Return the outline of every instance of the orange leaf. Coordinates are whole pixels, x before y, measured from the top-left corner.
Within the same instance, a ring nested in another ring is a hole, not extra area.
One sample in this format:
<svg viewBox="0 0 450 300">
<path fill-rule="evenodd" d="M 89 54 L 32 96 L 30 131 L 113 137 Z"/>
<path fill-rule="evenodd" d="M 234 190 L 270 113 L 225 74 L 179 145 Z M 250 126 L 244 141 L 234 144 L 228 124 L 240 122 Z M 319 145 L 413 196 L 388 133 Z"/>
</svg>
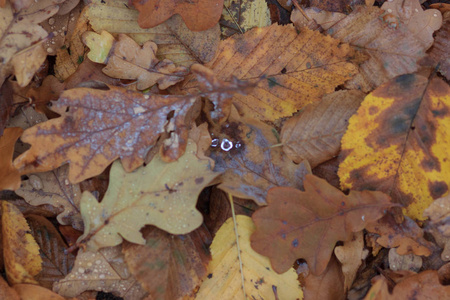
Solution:
<svg viewBox="0 0 450 300">
<path fill-rule="evenodd" d="M 4 130 L 4 134 L 0 138 L 0 190 L 8 189 L 9 190 L 15 190 L 19 188 L 21 183 L 19 171 L 13 166 L 12 161 L 14 149 L 15 142 L 21 135 L 24 130 L 18 127 L 14 127 L 12 128 L 8 128 Z"/>
<path fill-rule="evenodd" d="M 70 183 L 76 183 L 99 174 L 113 161 L 120 157 L 127 172 L 134 170 L 142 164 L 149 148 L 155 144 L 159 136 L 164 132 L 171 132 L 172 143 L 167 145 L 164 150 L 169 160 L 174 160 L 184 153 L 188 133 L 185 122 L 189 118 L 189 114 L 195 103 L 196 97 L 184 96 L 166 96 L 156 95 L 150 96 L 116 87 L 110 86 L 108 91 L 85 88 L 77 88 L 63 92 L 59 100 L 51 108 L 63 116 L 44 122 L 26 130 L 22 137 L 22 141 L 32 144 L 32 148 L 20 156 L 15 160 L 14 164 L 22 173 L 41 172 L 54 169 L 66 162 L 70 162 L 69 179 Z M 174 110 L 174 114 L 167 126 L 167 115 Z"/>
<path fill-rule="evenodd" d="M 377 220 L 383 216 L 386 209 L 392 206 L 389 197 L 381 192 L 365 191 L 361 192 L 351 191 L 348 196 L 330 185 L 324 180 L 312 175 L 306 175 L 304 182 L 305 192 L 290 187 L 278 187 L 270 189 L 267 198 L 268 206 L 256 211 L 252 216 L 257 229 L 251 238 L 252 246 L 257 252 L 270 258 L 274 270 L 279 273 L 287 271 L 297 258 L 305 258 L 311 271 L 315 275 L 319 275 L 325 270 L 333 251 L 336 242 L 352 239 L 352 233 L 364 229 L 368 222 Z"/>
<path fill-rule="evenodd" d="M 222 13 L 223 4 L 223 0 L 145 0 L 131 0 L 136 9 L 140 11 L 138 22 L 140 27 L 145 28 L 149 28 L 157 26 L 165 21 L 175 14 L 180 14 L 189 29 L 193 31 L 202 31 L 213 27 L 219 20 Z"/>
</svg>

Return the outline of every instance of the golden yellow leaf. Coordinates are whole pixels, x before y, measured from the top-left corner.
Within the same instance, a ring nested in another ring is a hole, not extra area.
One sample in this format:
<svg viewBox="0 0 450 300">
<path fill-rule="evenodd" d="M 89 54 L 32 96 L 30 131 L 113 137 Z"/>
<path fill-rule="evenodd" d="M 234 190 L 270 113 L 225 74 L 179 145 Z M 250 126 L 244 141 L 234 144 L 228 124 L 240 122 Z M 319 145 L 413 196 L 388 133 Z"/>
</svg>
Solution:
<svg viewBox="0 0 450 300">
<path fill-rule="evenodd" d="M 236 215 L 236 223 L 237 232 L 235 232 L 235 225 L 230 217 L 222 226 L 216 234 L 211 247 L 212 260 L 208 266 L 209 274 L 201 286 L 195 299 L 212 299 L 217 298 L 219 294 L 221 300 L 236 299 L 255 299 L 303 299 L 303 293 L 297 280 L 297 274 L 293 268 L 282 274 L 277 274 L 272 268 L 269 259 L 255 252 L 250 245 L 250 235 L 255 231 L 255 227 L 250 217 L 240 215 Z M 240 261 L 237 254 L 240 254 L 241 260 L 242 273 L 240 273 Z"/>
<path fill-rule="evenodd" d="M 39 254 L 39 247 L 33 237 L 30 233 L 30 229 L 25 219 L 20 211 L 14 205 L 9 203 L 6 201 L 2 201 L 2 232 L 5 267 L 8 281 L 10 284 L 27 283 L 37 284 L 37 281 L 33 277 L 37 275 L 41 270 L 42 259 Z"/>
<path fill-rule="evenodd" d="M 292 25 L 281 25 L 275 24 L 268 27 L 260 28 L 255 28 L 241 35 L 235 35 L 228 39 L 221 42 L 215 59 L 206 65 L 223 81 L 231 81 L 234 76 L 241 80 L 246 80 L 259 83 L 248 95 L 234 95 L 233 100 L 239 111 L 257 119 L 273 121 L 279 118 L 288 116 L 309 103 L 320 100 L 325 93 L 333 92 L 336 86 L 353 77 L 356 73 L 356 67 L 350 61 L 353 51 L 347 44 L 341 44 L 338 40 L 307 29 L 302 30 L 299 35 Z M 186 89 L 192 88 L 196 83 L 190 82 L 185 85 Z"/>
<path fill-rule="evenodd" d="M 348 129 L 342 140 L 341 162 L 338 173 L 342 188 L 357 190 L 378 190 L 389 194 L 394 201 L 403 205 L 407 216 L 416 219 L 423 220 L 423 212 L 434 200 L 447 194 L 450 182 L 450 153 L 448 149 L 450 142 L 449 136 L 450 128 L 450 87 L 437 77 L 429 81 L 425 77 L 410 74 L 400 76 L 381 86 L 366 97 L 358 111 L 350 120 Z"/>
</svg>

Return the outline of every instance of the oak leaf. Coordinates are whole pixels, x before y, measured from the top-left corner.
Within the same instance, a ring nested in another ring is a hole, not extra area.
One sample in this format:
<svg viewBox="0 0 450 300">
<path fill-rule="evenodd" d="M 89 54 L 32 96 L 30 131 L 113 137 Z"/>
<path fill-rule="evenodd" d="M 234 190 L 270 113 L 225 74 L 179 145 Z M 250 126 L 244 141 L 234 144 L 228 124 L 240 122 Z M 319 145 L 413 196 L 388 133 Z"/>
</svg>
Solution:
<svg viewBox="0 0 450 300">
<path fill-rule="evenodd" d="M 21 182 L 20 175 L 19 171 L 13 166 L 12 161 L 14 151 L 14 147 L 18 138 L 19 138 L 24 130 L 18 127 L 11 128 L 6 128 L 4 131 L 3 136 L 0 136 L 0 170 L 2 170 L 0 173 L 0 190 L 17 190 L 20 186 Z"/>
<path fill-rule="evenodd" d="M 219 174 L 210 170 L 210 160 L 201 160 L 196 156 L 197 146 L 190 140 L 185 154 L 176 161 L 169 163 L 162 162 L 160 155 L 155 156 L 147 166 L 138 169 L 131 173 L 126 173 L 119 161 L 115 162 L 111 168 L 109 188 L 100 204 L 90 192 L 84 192 L 81 201 L 81 213 L 83 217 L 85 228 L 84 234 L 79 238 L 78 242 L 87 244 L 88 249 L 94 250 L 105 247 L 118 245 L 124 239 L 137 244 L 146 243 L 139 231 L 144 225 L 154 225 L 172 234 L 186 234 L 199 227 L 202 222 L 202 216 L 195 208 L 198 196 L 204 187 Z"/>
<path fill-rule="evenodd" d="M 207 266 L 211 258 L 209 251 L 206 251 L 211 243 L 212 238 L 205 225 L 186 235 L 176 236 L 171 235 L 153 226 L 144 228 L 143 235 L 146 241 L 146 245 L 138 245 L 127 242 L 124 242 L 123 249 L 125 260 L 130 271 L 134 276 L 149 293 L 155 299 L 181 299 L 190 295 L 195 288 L 199 286 L 207 274 Z"/>
<path fill-rule="evenodd" d="M 239 111 L 253 118 L 257 119 L 273 121 L 279 118 L 289 116 L 307 104 L 320 100 L 323 95 L 334 91 L 336 86 L 343 83 L 353 77 L 356 73 L 356 66 L 350 61 L 355 52 L 346 44 L 341 44 L 338 40 L 304 28 L 299 35 L 292 25 L 282 25 L 275 24 L 262 28 L 255 28 L 241 35 L 235 35 L 221 42 L 216 57 L 205 66 L 211 69 L 217 76 L 219 80 L 230 81 L 233 76 L 240 80 L 245 80 L 258 84 L 249 95 L 234 95 L 233 102 Z M 193 81 L 184 84 L 186 89 L 196 85 Z"/>
<path fill-rule="evenodd" d="M 138 22 L 141 27 L 144 28 L 154 27 L 162 23 L 175 14 L 180 14 L 188 28 L 193 31 L 201 31 L 206 30 L 214 26 L 219 20 L 222 12 L 223 0 L 143 0 L 145 1 L 131 0 L 136 9 L 140 11 Z"/>
<path fill-rule="evenodd" d="M 194 63 L 205 63 L 210 61 L 215 55 L 220 39 L 220 29 L 218 24 L 212 28 L 201 32 L 193 32 L 188 29 L 179 15 L 175 15 L 162 24 L 150 29 L 141 29 L 137 23 L 138 11 L 127 7 L 128 0 L 108 1 L 102 4 L 102 0 L 92 0 L 92 2 L 87 8 L 87 17 L 93 30 L 98 33 L 103 30 L 107 31 L 116 36 L 119 33 L 126 33 L 140 45 L 150 40 L 158 45 L 157 57 L 160 59 L 168 59 L 172 61 L 177 65 L 182 65 L 188 67 Z"/>
<path fill-rule="evenodd" d="M 32 284 L 14 284 L 13 288 L 21 298 L 21 299 L 36 300 L 65 300 L 65 298 L 59 295 L 44 287 Z"/>
<path fill-rule="evenodd" d="M 42 266 L 42 270 L 35 278 L 41 286 L 52 289 L 53 283 L 65 277 L 69 273 L 73 266 L 75 257 L 72 253 L 65 253 L 68 247 L 59 233 L 52 223 L 44 217 L 39 215 L 28 215 L 26 219 L 31 229 L 31 233 L 39 246 L 41 257 L 43 261 Z"/>
<path fill-rule="evenodd" d="M 256 299 L 269 298 L 271 294 L 274 299 L 303 299 L 303 294 L 297 280 L 297 275 L 293 269 L 287 270 L 282 274 L 277 274 L 271 269 L 269 259 L 259 254 L 252 249 L 250 245 L 250 235 L 255 231 L 255 226 L 249 216 L 237 215 L 235 225 L 232 218 L 229 218 L 222 226 L 216 234 L 210 249 L 211 249 L 212 260 L 208 266 L 208 272 L 211 274 L 205 279 L 196 296 L 197 299 L 212 299 L 220 295 L 220 298 L 225 300 L 238 299 L 246 299 L 245 295 L 250 299 Z"/>
<path fill-rule="evenodd" d="M 291 118 L 284 123 L 281 133 L 281 141 L 283 145 L 283 150 L 290 159 L 297 163 L 306 159 L 310 164 L 312 168 L 332 158 L 338 154 L 340 149 L 341 139 L 347 128 L 349 118 L 356 112 L 360 104 L 364 98 L 365 94 L 359 91 L 340 91 L 324 96 L 321 101 L 310 104 L 303 108 L 299 114 Z"/>
<path fill-rule="evenodd" d="M 41 270 L 42 259 L 39 255 L 39 247 L 30 232 L 30 228 L 21 212 L 12 204 L 2 200 L 2 239 L 6 273 L 9 284 L 26 283 L 38 284 L 34 278 Z"/>
<path fill-rule="evenodd" d="M 160 61 L 156 58 L 157 46 L 154 42 L 150 41 L 145 42 L 141 47 L 131 38 L 124 34 L 119 34 L 117 42 L 109 32 L 103 31 L 99 34 L 90 31 L 83 33 L 83 41 L 91 50 L 87 55 L 90 60 L 97 63 L 108 64 L 103 68 L 103 72 L 107 75 L 115 78 L 137 80 L 137 89 L 142 90 L 146 89 L 158 83 L 159 89 L 163 90 L 183 80 L 185 75 L 187 75 L 187 68 L 182 66 L 176 67 L 173 62 L 167 59 Z"/>
<path fill-rule="evenodd" d="M 284 272 L 290 268 L 296 259 L 304 257 L 313 275 L 319 275 L 324 271 L 332 254 L 336 242 L 349 240 L 353 233 L 364 229 L 368 222 L 375 221 L 383 216 L 387 208 L 391 207 L 390 198 L 382 192 L 365 191 L 359 192 L 353 191 L 347 196 L 337 189 L 331 186 L 324 180 L 312 175 L 305 175 L 304 183 L 305 192 L 289 187 L 278 187 L 270 189 L 267 196 L 268 206 L 257 210 L 252 217 L 257 229 L 251 239 L 253 249 L 259 253 L 269 257 L 275 272 Z"/>
<path fill-rule="evenodd" d="M 358 190 L 378 190 L 389 194 L 395 202 L 405 206 L 406 215 L 414 219 L 424 220 L 423 211 L 432 201 L 448 193 L 450 181 L 450 154 L 447 150 L 450 142 L 448 135 L 449 130 L 450 88 L 446 83 L 436 77 L 429 82 L 424 76 L 410 74 L 400 76 L 379 87 L 365 98 L 357 113 L 350 119 L 348 128 L 342 139 L 341 163 L 338 172 L 342 188 Z"/>
<path fill-rule="evenodd" d="M 277 186 L 289 186 L 301 188 L 304 175 L 309 172 L 308 167 L 304 165 L 297 165 L 287 158 L 280 147 L 270 147 L 279 144 L 276 129 L 260 121 L 246 117 L 241 117 L 234 107 L 227 121 L 212 131 L 214 135 L 211 145 L 210 157 L 215 160 L 215 171 L 224 173 L 220 178 L 221 183 L 218 187 L 234 196 L 246 199 L 252 199 L 259 205 L 265 205 L 267 192 L 271 188 Z"/>
<path fill-rule="evenodd" d="M 171 138 L 176 141 L 164 146 L 165 157 L 169 160 L 177 159 L 184 151 L 187 140 L 188 131 L 186 127 L 191 117 L 190 112 L 195 109 L 196 96 L 146 95 L 110 85 L 108 90 L 101 90 L 86 88 L 78 88 L 64 91 L 58 101 L 53 103 L 52 110 L 59 113 L 61 117 L 44 122 L 26 130 L 22 136 L 22 141 L 32 144 L 32 148 L 14 160 L 14 164 L 22 173 L 41 172 L 54 169 L 66 162 L 70 162 L 69 179 L 70 183 L 76 183 L 93 176 L 100 174 L 111 162 L 120 157 L 123 163 L 125 170 L 129 172 L 142 165 L 149 148 L 155 144 L 159 136 L 164 132 L 171 133 Z M 174 112 L 173 117 L 168 122 L 167 117 L 170 112 Z"/>
<path fill-rule="evenodd" d="M 72 297 L 76 297 L 84 291 L 94 290 L 113 293 L 118 296 L 126 300 L 144 299 L 147 294 L 136 280 L 131 274 L 125 262 L 124 257 L 121 251 L 121 246 L 104 248 L 94 252 L 79 250 L 73 267 L 70 273 L 64 278 L 54 284 L 53 291 L 67 298 Z"/>
<path fill-rule="evenodd" d="M 15 300 L 20 300 L 22 299 L 13 288 L 11 288 L 2 276 L 1 278 L 0 276 L 0 295 L 4 298 L 2 299 Z"/>
</svg>

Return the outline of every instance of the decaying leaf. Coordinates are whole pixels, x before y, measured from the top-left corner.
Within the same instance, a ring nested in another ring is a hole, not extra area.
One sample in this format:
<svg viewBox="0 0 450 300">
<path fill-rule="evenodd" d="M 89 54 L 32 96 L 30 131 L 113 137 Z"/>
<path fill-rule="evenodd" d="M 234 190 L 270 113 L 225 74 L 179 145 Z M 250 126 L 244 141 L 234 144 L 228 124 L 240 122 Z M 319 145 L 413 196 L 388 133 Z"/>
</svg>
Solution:
<svg viewBox="0 0 450 300">
<path fill-rule="evenodd" d="M 223 37 L 229 37 L 235 34 L 241 34 L 255 27 L 259 27 L 259 28 L 271 25 L 270 12 L 266 0 L 243 0 L 239 1 L 229 0 L 224 0 L 223 7 L 222 16 L 220 20 L 221 30 Z"/>
<path fill-rule="evenodd" d="M 449 118 L 450 104 L 450 87 L 437 77 L 429 81 L 423 76 L 410 74 L 400 76 L 381 86 L 365 98 L 357 113 L 350 119 L 348 129 L 342 139 L 341 163 L 338 171 L 342 188 L 358 190 L 378 190 L 389 194 L 394 202 L 402 204 L 405 208 L 407 217 L 423 220 L 423 211 L 435 199 L 447 194 L 450 182 L 450 155 L 448 151 L 450 126 Z"/>
<path fill-rule="evenodd" d="M 41 257 L 43 261 L 42 266 L 42 270 L 35 278 L 41 286 L 52 289 L 53 283 L 65 277 L 73 267 L 75 256 L 71 253 L 65 253 L 68 247 L 53 224 L 43 216 L 35 215 L 28 215 L 26 219 L 31 229 L 31 233 L 39 246 Z"/>
<path fill-rule="evenodd" d="M 312 168 L 332 158 L 338 154 L 340 149 L 341 139 L 347 128 L 349 118 L 356 112 L 360 104 L 364 98 L 365 94 L 359 91 L 340 91 L 324 96 L 321 101 L 307 105 L 301 112 L 284 123 L 281 133 L 281 139 L 283 146 L 283 150 L 290 159 L 297 163 L 306 159 L 310 164 Z"/>
<path fill-rule="evenodd" d="M 432 234 L 436 241 L 439 246 L 443 248 L 441 255 L 441 259 L 444 261 L 450 261 L 450 195 L 445 196 L 447 197 L 440 198 L 434 201 L 424 212 L 424 217 L 428 217 L 430 221 L 427 225 L 426 230 Z"/>
<path fill-rule="evenodd" d="M 171 235 L 153 226 L 147 227 L 143 231 L 143 236 L 146 241 L 145 245 L 138 245 L 127 242 L 124 242 L 123 251 L 129 270 L 154 299 L 181 299 L 190 295 L 207 275 L 207 265 L 211 258 L 207 247 L 211 244 L 212 238 L 205 225 L 186 235 L 178 236 Z"/>
<path fill-rule="evenodd" d="M 13 106 L 12 106 L 14 98 L 13 93 L 14 91 L 11 82 L 7 81 L 1 85 L 0 90 L 0 137 L 3 135 L 4 129 L 8 121 L 10 115 L 13 109 Z"/>
<path fill-rule="evenodd" d="M 319 275 L 324 271 L 332 254 L 336 241 L 347 241 L 352 237 L 352 233 L 364 229 L 368 222 L 374 221 L 382 217 L 386 209 L 392 205 L 388 196 L 380 192 L 366 191 L 359 192 L 353 191 L 347 196 L 337 189 L 331 186 L 324 180 L 312 175 L 306 175 L 304 181 L 305 192 L 289 187 L 278 187 L 270 189 L 267 196 L 268 206 L 257 210 L 252 217 L 256 226 L 256 231 L 251 238 L 252 247 L 259 253 L 269 257 L 275 271 L 281 273 L 289 269 L 297 258 L 305 258 L 313 275 Z"/>
<path fill-rule="evenodd" d="M 219 80 L 228 81 L 234 76 L 238 79 L 257 83 L 257 87 L 247 95 L 235 95 L 233 101 L 239 111 L 257 119 L 273 121 L 281 117 L 289 116 L 309 103 L 317 101 L 326 93 L 333 92 L 336 86 L 353 77 L 356 73 L 356 67 L 349 61 L 354 53 L 350 47 L 328 36 L 306 29 L 298 33 L 292 25 L 284 26 L 275 24 L 264 28 L 255 28 L 241 35 L 235 35 L 221 42 L 216 57 L 206 65 L 217 75 Z M 197 83 L 191 82 L 184 87 L 188 88 Z"/>
<path fill-rule="evenodd" d="M 364 299 L 367 300 L 409 300 L 413 297 L 417 299 L 445 299 L 450 293 L 450 286 L 444 286 L 439 281 L 438 272 L 434 270 L 428 270 L 417 274 L 413 273 L 409 276 L 405 276 L 401 281 L 396 284 L 391 293 L 388 288 L 389 284 L 388 279 L 380 275 L 372 279 L 373 285 L 372 287 Z"/>
<path fill-rule="evenodd" d="M 75 297 L 84 291 L 93 290 L 113 293 L 118 296 L 126 300 L 143 299 L 147 294 L 136 280 L 130 273 L 126 264 L 120 246 L 106 248 L 93 252 L 79 250 L 74 266 L 71 271 L 65 278 L 54 284 L 53 290 L 64 297 Z"/>
<path fill-rule="evenodd" d="M 93 176 L 100 174 L 111 162 L 120 157 L 123 163 L 125 170 L 129 172 L 142 165 L 149 148 L 155 144 L 162 132 L 171 132 L 171 141 L 163 148 L 166 160 L 175 160 L 184 152 L 188 133 L 186 126 L 191 118 L 190 112 L 194 109 L 196 101 L 195 96 L 171 96 L 155 95 L 151 96 L 117 87 L 109 86 L 109 90 L 101 90 L 86 88 L 78 88 L 64 91 L 58 101 L 53 104 L 52 109 L 63 116 L 37 125 L 26 130 L 22 136 L 21 141 L 32 144 L 32 148 L 20 156 L 15 160 L 14 165 L 21 173 L 40 172 L 54 169 L 66 162 L 70 162 L 69 177 L 70 183 L 76 183 Z M 173 116 L 167 125 L 167 117 L 172 111 Z"/>
<path fill-rule="evenodd" d="M 401 270 L 417 272 L 422 268 L 423 262 L 422 257 L 416 255 L 412 253 L 404 255 L 399 255 L 396 248 L 391 248 L 389 251 L 389 269 L 393 271 L 399 271 Z"/>
<path fill-rule="evenodd" d="M 267 192 L 271 187 L 280 186 L 288 186 L 301 188 L 304 175 L 310 172 L 305 165 L 298 165 L 294 163 L 283 154 L 281 147 L 270 147 L 280 143 L 279 142 L 276 130 L 272 127 L 255 119 L 241 117 L 233 107 L 229 119 L 213 132 L 210 157 L 215 160 L 215 171 L 224 173 L 220 178 L 221 182 L 219 188 L 237 197 L 254 200 L 258 205 L 265 205 Z"/>
<path fill-rule="evenodd" d="M 35 285 L 33 284 L 17 284 L 13 286 L 13 288 L 22 299 L 35 300 L 64 300 L 66 299 L 48 289 L 44 287 Z"/>
<path fill-rule="evenodd" d="M 250 217 L 239 215 L 236 218 L 236 224 L 233 223 L 233 218 L 229 218 L 222 226 L 216 234 L 211 247 L 212 260 L 208 267 L 209 274 L 201 286 L 199 291 L 196 296 L 196 299 L 213 299 L 220 295 L 220 299 L 245 299 L 245 295 L 249 299 L 259 299 L 263 298 L 274 299 L 302 299 L 303 295 L 302 291 L 297 280 L 297 276 L 294 269 L 286 270 L 285 274 L 278 274 L 273 271 L 270 266 L 270 262 L 267 257 L 262 256 L 254 251 L 250 245 L 250 235 L 254 232 L 255 227 Z"/>
<path fill-rule="evenodd" d="M 193 31 L 201 31 L 206 30 L 214 26 L 219 20 L 222 12 L 223 0 L 146 0 L 140 1 L 136 0 L 132 0 L 133 5 L 140 11 L 138 22 L 142 28 L 148 28 L 157 26 L 165 21 L 175 14 L 180 14 L 188 28 Z"/>
<path fill-rule="evenodd" d="M 3 136 L 0 136 L 0 190 L 15 190 L 19 188 L 21 183 L 19 171 L 13 166 L 12 161 L 14 150 L 14 146 L 17 140 L 21 135 L 24 130 L 18 127 L 14 127 L 12 128 L 6 128 L 3 133 Z"/>
<path fill-rule="evenodd" d="M 109 187 L 101 203 L 89 192 L 84 192 L 81 202 L 81 208 L 85 229 L 84 235 L 79 238 L 79 242 L 86 243 L 88 248 L 93 251 L 103 247 L 119 245 L 124 239 L 137 244 L 146 244 L 139 230 L 145 225 L 154 225 L 172 234 L 186 234 L 199 227 L 202 222 L 202 216 L 195 208 L 198 196 L 204 187 L 219 174 L 212 171 L 209 160 L 200 160 L 196 155 L 197 148 L 194 142 L 189 141 L 187 150 L 183 156 L 177 161 L 166 163 L 162 161 L 160 156 L 155 156 L 147 166 L 138 169 L 131 173 L 126 173 L 119 161 L 115 162 L 111 168 Z"/>
<path fill-rule="evenodd" d="M 116 78 L 137 80 L 137 88 L 142 91 L 158 83 L 159 89 L 163 90 L 183 80 L 185 75 L 187 75 L 187 69 L 181 66 L 177 67 L 170 60 L 166 59 L 160 61 L 156 58 L 157 46 L 154 42 L 148 41 L 140 47 L 133 39 L 124 34 L 119 34 L 117 42 L 110 33 L 103 31 L 99 34 L 89 31 L 83 34 L 83 41 L 91 50 L 87 55 L 90 60 L 97 63 L 108 64 L 102 71 L 107 75 Z"/>
<path fill-rule="evenodd" d="M 28 175 L 28 179 L 22 181 L 22 186 L 15 192 L 20 196 L 24 198 L 31 205 L 37 206 L 45 204 L 49 204 L 62 211 L 57 217 L 58 222 L 63 225 L 70 225 L 79 230 L 83 230 L 83 226 L 79 208 L 81 196 L 81 191 L 78 184 L 70 184 L 68 178 L 69 167 L 66 165 L 55 170 L 47 172 Z"/>
<path fill-rule="evenodd" d="M 2 233 L 3 251 L 6 273 L 9 284 L 28 283 L 37 284 L 37 282 L 34 278 L 41 270 L 42 259 L 39 255 L 39 247 L 33 237 L 30 233 L 30 229 L 25 219 L 22 214 L 14 205 L 9 203 L 6 201 L 1 201 L 2 205 Z"/>
<path fill-rule="evenodd" d="M 199 32 L 192 32 L 186 26 L 180 16 L 175 15 L 162 24 L 150 29 L 144 29 L 140 27 L 137 22 L 139 11 L 128 7 L 128 0 L 111 0 L 107 1 L 99 0 L 92 0 L 87 9 L 87 17 L 93 30 L 99 33 L 104 30 L 114 35 L 121 33 L 125 33 L 141 45 L 150 40 L 158 45 L 157 57 L 161 60 L 168 59 L 172 61 L 177 65 L 182 65 L 187 67 L 195 63 L 205 63 L 211 60 L 214 56 L 217 49 L 220 38 L 220 29 L 218 24 L 210 29 Z"/>
</svg>

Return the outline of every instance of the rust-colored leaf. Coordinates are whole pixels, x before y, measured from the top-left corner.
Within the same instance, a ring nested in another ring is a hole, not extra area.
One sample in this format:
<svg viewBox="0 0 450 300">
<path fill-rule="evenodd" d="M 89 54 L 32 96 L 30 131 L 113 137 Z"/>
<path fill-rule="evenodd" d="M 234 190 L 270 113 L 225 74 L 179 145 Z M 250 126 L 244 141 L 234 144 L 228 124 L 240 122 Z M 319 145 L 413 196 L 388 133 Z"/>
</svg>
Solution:
<svg viewBox="0 0 450 300">
<path fill-rule="evenodd" d="M 24 130 L 18 127 L 14 127 L 5 129 L 3 136 L 0 136 L 0 190 L 15 190 L 19 188 L 21 183 L 19 171 L 13 166 L 12 161 L 14 150 L 14 146 L 17 140 L 21 135 Z"/>
<path fill-rule="evenodd" d="M 223 0 L 144 0 L 144 1 L 132 0 L 133 4 L 140 13 L 138 20 L 139 25 L 143 28 L 155 27 L 170 18 L 172 15 L 177 14 L 181 15 L 188 28 L 193 31 L 202 31 L 213 27 L 219 20 L 222 13 Z"/>
<path fill-rule="evenodd" d="M 26 130 L 22 136 L 22 141 L 32 144 L 32 148 L 17 158 L 13 164 L 23 173 L 49 171 L 67 162 L 70 162 L 69 179 L 70 183 L 76 183 L 93 176 L 100 174 L 111 162 L 120 157 L 126 171 L 130 172 L 142 164 L 149 148 L 155 144 L 159 136 L 164 132 L 171 132 L 171 143 L 165 145 L 164 150 L 168 160 L 175 160 L 183 153 L 186 146 L 188 132 L 186 127 L 191 117 L 190 113 L 196 102 L 196 97 L 186 96 L 170 96 L 154 95 L 150 96 L 116 87 L 110 86 L 108 91 L 85 88 L 78 88 L 65 91 L 57 102 L 56 101 L 51 109 L 61 114 L 60 118 L 49 120 Z M 173 111 L 173 116 L 167 125 L 167 116 Z"/>
<path fill-rule="evenodd" d="M 146 227 L 143 231 L 143 235 L 146 241 L 146 245 L 139 245 L 125 242 L 123 248 L 125 260 L 131 272 L 134 276 L 150 294 L 155 299 L 181 299 L 190 295 L 195 288 L 200 284 L 207 274 L 207 265 L 211 258 L 208 248 L 212 241 L 212 237 L 204 225 L 187 235 L 173 236 L 155 227 Z"/>
<path fill-rule="evenodd" d="M 297 115 L 291 118 L 284 123 L 281 133 L 281 139 L 283 146 L 283 150 L 290 159 L 297 163 L 306 159 L 310 164 L 312 168 L 332 158 L 338 154 L 340 149 L 341 139 L 347 128 L 349 118 L 356 112 L 360 104 L 364 98 L 365 94 L 359 91 L 339 91 L 334 93 L 324 96 L 322 100 L 308 105 Z"/>
<path fill-rule="evenodd" d="M 434 200 L 448 194 L 450 182 L 450 153 L 448 149 L 450 142 L 449 136 L 450 128 L 450 88 L 442 79 L 435 78 L 430 80 L 420 75 L 409 74 L 397 77 L 379 87 L 365 98 L 358 111 L 350 120 L 348 128 L 342 139 L 341 163 L 338 172 L 342 188 L 358 190 L 378 190 L 389 194 L 395 202 L 404 205 L 406 215 L 414 219 L 424 220 L 423 211 Z"/>
<path fill-rule="evenodd" d="M 304 182 L 305 192 L 293 188 L 285 187 L 272 188 L 267 195 L 268 206 L 257 210 L 252 216 L 257 229 L 251 239 L 253 248 L 262 255 L 269 256 L 274 270 L 280 273 L 289 269 L 297 258 L 302 258 L 306 260 L 311 271 L 315 275 L 319 275 L 325 270 L 337 241 L 346 241 L 352 237 L 352 233 L 364 229 L 368 222 L 374 221 L 382 217 L 386 209 L 392 206 L 389 197 L 381 192 L 365 191 L 361 192 L 353 191 L 347 196 L 340 191 L 330 185 L 324 180 L 312 175 L 306 175 Z"/>
</svg>

